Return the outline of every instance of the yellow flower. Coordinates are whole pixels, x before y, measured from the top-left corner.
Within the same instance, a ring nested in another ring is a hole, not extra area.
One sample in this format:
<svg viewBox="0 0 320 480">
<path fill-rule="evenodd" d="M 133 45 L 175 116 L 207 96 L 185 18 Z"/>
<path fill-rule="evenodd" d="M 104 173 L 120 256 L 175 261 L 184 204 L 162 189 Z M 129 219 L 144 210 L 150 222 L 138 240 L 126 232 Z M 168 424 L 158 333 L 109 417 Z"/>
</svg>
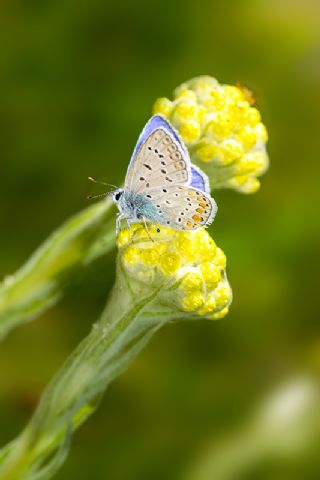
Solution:
<svg viewBox="0 0 320 480">
<path fill-rule="evenodd" d="M 154 225 L 149 228 L 152 241 L 149 237 L 143 225 L 138 224 L 132 227 L 132 237 L 128 229 L 121 230 L 118 237 L 117 242 L 119 249 L 119 260 L 121 269 L 125 274 L 130 286 L 134 286 L 136 294 L 142 291 L 160 289 L 161 304 L 177 311 L 184 315 L 203 316 L 210 318 L 222 318 L 231 302 L 232 292 L 225 273 L 226 261 L 224 253 L 218 247 L 205 229 L 185 232 L 161 226 Z"/>
<path fill-rule="evenodd" d="M 267 170 L 269 161 L 266 149 L 266 144 L 268 136 L 266 128 L 261 121 L 261 116 L 257 108 L 253 106 L 254 100 L 250 91 L 245 87 L 219 84 L 217 80 L 208 76 L 201 76 L 190 80 L 177 88 L 172 101 L 166 98 L 160 98 L 154 103 L 153 112 L 164 115 L 181 135 L 190 152 L 192 161 L 200 166 L 209 176 L 212 188 L 231 188 L 243 193 L 253 193 L 259 189 L 260 185 L 258 178 Z"/>
</svg>

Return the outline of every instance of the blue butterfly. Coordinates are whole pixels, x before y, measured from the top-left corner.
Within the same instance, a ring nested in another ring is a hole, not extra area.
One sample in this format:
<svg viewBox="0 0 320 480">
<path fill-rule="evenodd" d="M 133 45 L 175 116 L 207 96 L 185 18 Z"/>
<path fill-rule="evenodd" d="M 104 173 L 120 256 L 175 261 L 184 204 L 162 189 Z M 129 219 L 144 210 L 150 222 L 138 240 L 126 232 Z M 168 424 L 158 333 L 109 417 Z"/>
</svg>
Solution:
<svg viewBox="0 0 320 480">
<path fill-rule="evenodd" d="M 215 201 L 211 198 L 208 178 L 200 169 L 191 164 L 188 152 L 181 139 L 171 125 L 161 115 L 154 115 L 147 123 L 139 138 L 130 161 L 125 179 L 124 188 L 120 188 L 112 192 L 112 197 L 119 210 L 116 230 L 119 231 L 121 220 L 125 218 L 130 228 L 131 223 L 144 223 L 147 231 L 147 222 L 167 226 L 179 230 L 194 230 L 209 225 L 214 219 L 217 209 Z"/>
</svg>

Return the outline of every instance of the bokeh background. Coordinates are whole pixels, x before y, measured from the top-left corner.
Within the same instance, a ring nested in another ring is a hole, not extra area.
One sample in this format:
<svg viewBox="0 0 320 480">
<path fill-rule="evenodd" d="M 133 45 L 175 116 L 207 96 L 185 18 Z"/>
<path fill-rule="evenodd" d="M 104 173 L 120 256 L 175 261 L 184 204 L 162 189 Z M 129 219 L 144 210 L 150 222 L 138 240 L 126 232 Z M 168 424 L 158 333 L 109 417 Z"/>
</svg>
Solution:
<svg viewBox="0 0 320 480">
<path fill-rule="evenodd" d="M 210 231 L 227 254 L 229 279 L 235 295 L 230 314 L 221 321 L 186 322 L 168 326 L 158 333 L 125 374 L 111 384 L 97 413 L 75 435 L 70 455 L 57 480 L 137 480 L 242 480 L 315 480 L 320 478 L 320 426 L 318 405 L 320 360 L 319 315 L 319 287 L 320 121 L 320 4 L 315 0 L 176 1 L 172 2 L 80 0 L 2 0 L 0 8 L 0 143 L 1 161 L 0 213 L 1 225 L 0 276 L 14 272 L 53 229 L 69 216 L 88 205 L 84 197 L 94 189 L 87 181 L 88 174 L 120 185 L 137 136 L 148 117 L 156 97 L 170 95 L 175 86 L 196 75 L 208 73 L 224 83 L 242 82 L 252 88 L 270 136 L 269 147 L 271 166 L 258 193 L 249 197 L 228 191 L 218 191 L 215 196 L 220 211 Z M 63 301 L 34 322 L 18 328 L 0 345 L 0 444 L 10 441 L 27 422 L 45 385 L 70 352 L 87 333 L 103 307 L 114 276 L 114 252 L 92 265 L 74 284 Z"/>
</svg>

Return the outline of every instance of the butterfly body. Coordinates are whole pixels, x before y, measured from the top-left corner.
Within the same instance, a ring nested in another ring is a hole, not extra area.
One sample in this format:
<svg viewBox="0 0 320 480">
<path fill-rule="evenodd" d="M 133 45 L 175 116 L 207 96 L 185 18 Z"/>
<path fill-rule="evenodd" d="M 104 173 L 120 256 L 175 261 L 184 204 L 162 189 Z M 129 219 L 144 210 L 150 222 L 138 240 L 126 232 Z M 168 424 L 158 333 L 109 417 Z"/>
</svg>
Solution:
<svg viewBox="0 0 320 480">
<path fill-rule="evenodd" d="M 178 230 L 192 230 L 209 225 L 212 221 L 217 211 L 216 204 L 210 195 L 209 183 L 205 174 L 191 163 L 187 150 L 178 135 L 169 123 L 161 115 L 155 115 L 148 121 L 139 138 L 129 165 L 123 189 L 118 189 L 112 193 L 112 197 L 120 212 L 117 221 L 117 231 L 121 221 L 124 217 L 128 224 L 143 222 L 146 226 L 146 222 L 169 226 Z"/>
<path fill-rule="evenodd" d="M 123 189 L 119 189 L 112 193 L 113 199 L 118 208 L 121 215 L 130 223 L 139 223 L 144 219 L 147 221 L 160 224 L 164 224 L 164 218 L 162 214 L 158 211 L 156 206 L 152 202 L 146 195 L 142 193 L 136 194 L 130 191 L 126 191 Z"/>
</svg>

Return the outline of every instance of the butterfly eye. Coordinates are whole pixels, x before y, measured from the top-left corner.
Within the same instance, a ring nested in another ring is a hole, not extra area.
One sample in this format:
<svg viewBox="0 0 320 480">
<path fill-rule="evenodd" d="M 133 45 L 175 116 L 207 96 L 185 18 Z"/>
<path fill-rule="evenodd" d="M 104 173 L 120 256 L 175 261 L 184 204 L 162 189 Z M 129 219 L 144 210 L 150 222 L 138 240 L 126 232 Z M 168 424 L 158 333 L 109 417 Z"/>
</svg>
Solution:
<svg viewBox="0 0 320 480">
<path fill-rule="evenodd" d="M 119 201 L 120 197 L 121 199 L 122 192 L 118 192 L 115 196 L 115 200 L 118 201 Z"/>
</svg>

